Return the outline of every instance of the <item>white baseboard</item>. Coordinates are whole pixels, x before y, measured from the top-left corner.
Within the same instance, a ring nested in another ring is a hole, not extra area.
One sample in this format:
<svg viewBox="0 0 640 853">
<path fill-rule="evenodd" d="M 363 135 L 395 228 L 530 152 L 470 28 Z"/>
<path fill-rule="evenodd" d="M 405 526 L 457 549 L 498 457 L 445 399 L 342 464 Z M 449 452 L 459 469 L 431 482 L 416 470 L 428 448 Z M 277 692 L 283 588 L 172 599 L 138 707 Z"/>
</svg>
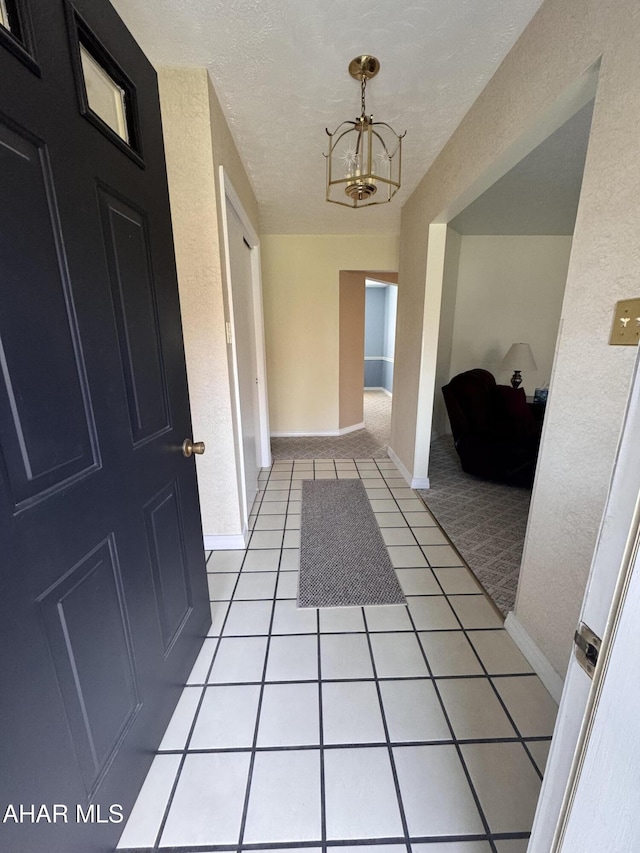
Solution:
<svg viewBox="0 0 640 853">
<path fill-rule="evenodd" d="M 530 664 L 556 702 L 559 703 L 563 691 L 564 681 L 555 671 L 546 657 L 522 625 L 512 610 L 507 616 L 504 626 L 506 630 Z"/>
<path fill-rule="evenodd" d="M 240 534 L 220 535 L 204 535 L 204 546 L 205 550 L 242 550 L 246 548 L 248 543 L 249 537 L 248 531 L 245 525 L 244 532 Z"/>
<path fill-rule="evenodd" d="M 271 432 L 271 437 L 335 437 L 344 435 L 365 428 L 365 423 L 361 422 L 338 430 L 332 430 L 309 432 Z"/>
<path fill-rule="evenodd" d="M 387 453 L 389 457 L 394 463 L 406 481 L 409 486 L 412 479 L 412 476 L 402 462 L 393 449 L 389 445 L 387 448 Z"/>
<path fill-rule="evenodd" d="M 412 489 L 421 489 L 426 490 L 430 489 L 430 481 L 428 477 L 419 478 L 413 477 L 410 484 Z"/>
<path fill-rule="evenodd" d="M 365 422 L 360 422 L 362 423 L 357 424 L 347 427 L 338 430 L 337 435 L 344 435 L 365 428 Z"/>
<path fill-rule="evenodd" d="M 387 447 L 387 452 L 389 457 L 397 467 L 409 486 L 413 489 L 430 489 L 430 482 L 428 477 L 421 478 L 413 477 L 401 460 L 391 447 Z"/>
<path fill-rule="evenodd" d="M 329 437 L 338 435 L 338 431 L 332 431 L 301 432 L 277 431 L 271 431 L 271 437 L 277 438 L 316 437 Z"/>
</svg>

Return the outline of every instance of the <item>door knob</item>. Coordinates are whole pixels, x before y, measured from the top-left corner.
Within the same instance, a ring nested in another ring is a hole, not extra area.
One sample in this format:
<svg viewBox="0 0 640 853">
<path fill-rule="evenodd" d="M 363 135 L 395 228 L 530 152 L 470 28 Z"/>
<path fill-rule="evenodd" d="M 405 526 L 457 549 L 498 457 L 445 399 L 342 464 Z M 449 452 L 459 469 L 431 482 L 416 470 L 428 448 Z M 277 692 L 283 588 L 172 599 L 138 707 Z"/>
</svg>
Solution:
<svg viewBox="0 0 640 853">
<path fill-rule="evenodd" d="M 189 457 L 193 454 L 202 455 L 205 451 L 205 442 L 194 442 L 190 439 L 185 439 L 182 445 L 182 452 L 185 457 Z"/>
</svg>

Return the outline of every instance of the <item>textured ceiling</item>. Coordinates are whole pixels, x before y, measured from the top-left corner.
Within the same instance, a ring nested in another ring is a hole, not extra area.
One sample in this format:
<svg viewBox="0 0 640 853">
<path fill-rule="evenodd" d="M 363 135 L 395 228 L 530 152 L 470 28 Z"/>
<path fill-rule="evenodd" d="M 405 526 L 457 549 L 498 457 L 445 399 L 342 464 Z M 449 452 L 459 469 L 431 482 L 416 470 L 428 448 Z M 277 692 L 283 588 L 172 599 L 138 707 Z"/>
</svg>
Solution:
<svg viewBox="0 0 640 853">
<path fill-rule="evenodd" d="M 592 100 L 450 222 L 451 226 L 461 234 L 534 235 L 573 235 L 594 104 Z"/>
<path fill-rule="evenodd" d="M 260 206 L 262 233 L 374 233 L 399 231 L 400 208 L 540 5 L 542 0 L 327 0 L 111 0 L 126 24 L 155 66 L 207 66 Z M 361 53 L 372 53 L 381 60 L 381 72 L 367 87 L 367 112 L 407 134 L 403 147 L 403 186 L 391 203 L 367 209 L 348 210 L 324 201 L 326 131 L 359 114 L 359 84 L 347 74 L 348 61 Z"/>
</svg>

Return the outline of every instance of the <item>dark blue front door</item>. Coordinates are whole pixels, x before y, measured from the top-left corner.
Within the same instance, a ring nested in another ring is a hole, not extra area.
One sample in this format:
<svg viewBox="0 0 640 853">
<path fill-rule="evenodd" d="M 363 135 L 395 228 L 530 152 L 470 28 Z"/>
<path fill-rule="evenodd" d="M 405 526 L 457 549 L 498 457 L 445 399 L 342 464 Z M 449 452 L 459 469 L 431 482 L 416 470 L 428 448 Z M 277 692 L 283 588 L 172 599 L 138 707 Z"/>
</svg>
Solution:
<svg viewBox="0 0 640 853">
<path fill-rule="evenodd" d="M 2 657 L 0 705 L 0 849 L 9 853 L 86 853 L 112 849 L 123 827 L 118 806 L 125 820 L 210 620 L 193 458 L 184 458 L 180 446 L 191 430 L 156 76 L 107 0 L 4 0 L 0 5 L 0 619 Z M 59 805 L 56 823 L 29 809 Z"/>
</svg>

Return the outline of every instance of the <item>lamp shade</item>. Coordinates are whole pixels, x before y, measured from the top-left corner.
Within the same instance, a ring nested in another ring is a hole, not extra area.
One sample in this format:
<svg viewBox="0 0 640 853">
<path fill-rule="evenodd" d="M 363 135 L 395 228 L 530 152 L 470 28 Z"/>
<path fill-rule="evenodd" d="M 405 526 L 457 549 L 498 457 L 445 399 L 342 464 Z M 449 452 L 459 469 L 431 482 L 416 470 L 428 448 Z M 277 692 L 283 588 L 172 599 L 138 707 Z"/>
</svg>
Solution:
<svg viewBox="0 0 640 853">
<path fill-rule="evenodd" d="M 535 371 L 537 368 L 529 343 L 513 343 L 501 363 L 501 369 L 519 371 Z"/>
</svg>

